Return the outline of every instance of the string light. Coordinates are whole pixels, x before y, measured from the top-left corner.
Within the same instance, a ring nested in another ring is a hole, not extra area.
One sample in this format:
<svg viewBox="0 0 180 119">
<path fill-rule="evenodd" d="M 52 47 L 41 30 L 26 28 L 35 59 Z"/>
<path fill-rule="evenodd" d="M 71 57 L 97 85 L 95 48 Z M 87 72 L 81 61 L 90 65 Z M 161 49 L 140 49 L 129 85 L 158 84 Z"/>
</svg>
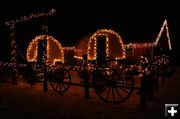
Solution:
<svg viewBox="0 0 180 119">
<path fill-rule="evenodd" d="M 11 52 L 12 50 L 11 55 L 11 66 L 13 70 L 14 74 L 15 77 L 18 78 L 19 78 L 18 72 L 17 59 L 16 61 L 17 57 L 17 44 L 15 38 L 14 27 L 15 29 L 15 24 L 12 23 L 10 27 L 11 35 L 10 33 L 11 45 Z"/>
<path fill-rule="evenodd" d="M 106 38 L 106 54 L 108 58 L 109 56 L 109 37 L 106 35 L 105 34 Z"/>
<path fill-rule="evenodd" d="M 58 58 L 54 58 L 53 60 L 53 64 L 55 64 L 56 61 L 64 62 L 64 51 L 62 46 L 56 39 L 51 36 L 47 35 L 47 48 L 46 46 L 47 50 L 47 59 L 46 63 L 50 62 L 50 56 L 51 58 L 50 53 L 50 42 L 53 43 L 51 42 L 55 43 L 56 47 L 58 47 L 58 50 L 61 52 L 58 52 L 56 56 L 58 56 Z M 36 36 L 29 44 L 29 45 L 27 49 L 27 56 L 26 54 L 28 62 L 34 61 L 37 62 L 37 58 L 38 46 L 38 40 L 44 40 L 44 36 L 46 35 L 38 35 L 40 36 Z M 32 55 L 33 53 L 33 57 Z"/>
<path fill-rule="evenodd" d="M 163 54 L 164 55 L 159 55 L 154 58 L 153 64 L 160 66 L 160 65 L 164 65 L 169 64 L 169 56 L 167 56 Z"/>
<path fill-rule="evenodd" d="M 158 43 L 161 36 L 162 36 L 162 32 L 166 29 L 166 35 L 168 39 L 168 45 L 170 50 L 172 49 L 170 40 L 169 31 L 167 23 L 167 20 L 165 20 L 157 37 L 155 42 L 149 43 L 131 43 L 123 45 L 122 39 L 121 38 L 118 33 L 115 32 L 110 29 L 101 29 L 95 32 L 90 38 L 88 42 L 88 46 L 87 53 L 88 60 L 96 60 L 97 56 L 97 38 L 103 36 L 105 36 L 106 40 L 106 56 L 109 57 L 109 40 L 111 40 L 109 36 L 110 34 L 114 34 L 118 40 L 121 45 L 123 53 L 121 58 L 117 57 L 114 59 L 122 59 L 126 58 L 125 48 L 128 47 L 137 48 L 141 48 L 152 47 L 157 46 Z M 11 32 L 10 36 L 11 40 L 11 46 L 12 50 L 11 55 L 11 63 L 3 63 L 4 66 L 8 65 L 12 67 L 16 76 L 18 76 L 18 66 L 21 66 L 17 64 L 17 46 L 15 38 L 14 39 L 15 34 L 14 29 L 16 24 L 22 22 L 28 21 L 32 19 L 41 17 L 50 16 L 54 14 L 55 14 L 56 10 L 53 9 L 47 13 L 43 13 L 31 14 L 28 16 L 23 16 L 18 19 L 7 21 L 9 22 L 5 22 L 6 25 L 10 26 L 10 30 Z M 50 51 L 49 39 L 52 39 L 57 45 L 60 48 L 61 58 L 56 58 L 53 60 L 53 64 L 55 64 L 57 62 L 64 62 L 64 50 L 73 50 L 78 52 L 82 50 L 77 49 L 76 50 L 74 46 L 72 47 L 62 47 L 60 43 L 56 40 L 50 36 L 46 35 L 41 35 L 31 41 L 27 49 L 27 59 L 29 62 L 33 61 L 33 62 L 37 61 L 37 51 L 38 49 L 37 44 L 37 40 L 40 39 L 42 40 L 47 39 L 47 57 L 45 56 L 43 60 L 44 61 L 49 62 L 49 57 L 50 59 L 49 53 L 50 55 L 49 49 Z M 157 63 L 159 65 L 165 64 L 169 62 L 167 57 L 163 56 L 159 57 L 156 57 L 155 59 L 155 63 Z M 148 59 L 142 56 L 141 59 L 140 63 L 145 64 L 149 63 L 148 62 Z M 32 58 L 30 55 L 30 51 L 34 46 L 35 48 L 35 53 Z M 143 72 L 149 72 L 148 68 L 146 67 Z M 82 57 L 74 56 L 75 58 L 82 59 Z M 52 66 L 51 65 L 49 70 L 51 70 Z M 3 64 L 1 63 L 0 63 L 1 66 Z M 42 54 L 46 54 L 45 52 Z M 26 66 L 24 65 L 22 64 L 22 66 Z"/>
<path fill-rule="evenodd" d="M 74 56 L 74 58 L 79 59 L 81 59 L 82 61 L 83 57 L 78 56 Z"/>
<path fill-rule="evenodd" d="M 146 74 L 146 75 L 151 73 L 151 66 L 149 64 L 149 59 L 147 57 L 141 56 L 140 57 L 139 63 L 138 66 L 139 64 L 138 68 L 136 65 L 137 70 L 142 74 Z"/>
<path fill-rule="evenodd" d="M 168 46 L 170 50 L 172 49 L 171 44 L 169 33 L 168 24 L 167 25 L 167 21 L 165 18 L 165 21 L 164 21 L 159 33 L 155 41 L 156 42 L 142 43 L 129 43 L 124 45 L 125 48 L 145 48 L 156 47 L 158 43 L 161 36 L 162 36 L 162 32 L 163 32 L 165 28 L 166 30 L 166 35 L 168 39 Z"/>
<path fill-rule="evenodd" d="M 150 43 L 129 43 L 124 45 L 125 48 L 147 48 L 154 47 L 155 46 L 154 42 Z"/>
<path fill-rule="evenodd" d="M 156 47 L 158 43 L 161 36 L 162 36 L 162 32 L 163 32 L 165 28 L 166 30 L 166 35 L 168 39 L 168 42 L 169 50 L 172 50 L 171 43 L 170 39 L 168 26 L 167 21 L 167 19 L 165 19 L 159 33 L 156 39 L 155 43 Z"/>
<path fill-rule="evenodd" d="M 109 39 L 110 41 L 109 36 L 111 34 L 115 35 L 119 42 L 122 48 L 122 56 L 118 58 L 123 59 L 126 57 L 125 50 L 122 40 L 118 33 L 115 32 L 110 29 L 109 30 L 107 29 L 101 29 L 97 31 L 90 37 L 90 38 L 88 42 L 88 46 L 87 53 L 88 60 L 96 60 L 97 56 L 97 51 L 96 53 L 97 49 L 97 37 L 105 36 L 106 40 L 106 54 L 108 58 L 109 56 Z"/>
<path fill-rule="evenodd" d="M 17 44 L 15 38 L 15 33 L 14 29 L 16 24 L 19 23 L 31 20 L 32 19 L 42 17 L 47 17 L 52 15 L 55 14 L 56 10 L 55 9 L 51 9 L 48 13 L 41 13 L 33 14 L 33 13 L 28 16 L 22 16 L 18 19 L 7 21 L 6 20 L 5 25 L 9 26 L 10 27 L 11 35 L 10 33 L 11 45 L 11 63 L 10 63 L 14 73 L 17 78 L 19 77 L 18 72 L 17 56 Z"/>
<path fill-rule="evenodd" d="M 14 24 L 22 22 L 28 21 L 32 19 L 42 17 L 54 15 L 56 12 L 56 10 L 55 9 L 51 9 L 49 12 L 45 13 L 46 12 L 41 13 L 37 13 L 37 14 L 32 13 L 28 16 L 22 16 L 18 19 L 12 20 L 5 22 L 6 25 L 11 26 Z"/>
<path fill-rule="evenodd" d="M 76 46 L 71 46 L 73 47 L 63 47 L 63 50 L 76 50 L 75 47 Z"/>
</svg>

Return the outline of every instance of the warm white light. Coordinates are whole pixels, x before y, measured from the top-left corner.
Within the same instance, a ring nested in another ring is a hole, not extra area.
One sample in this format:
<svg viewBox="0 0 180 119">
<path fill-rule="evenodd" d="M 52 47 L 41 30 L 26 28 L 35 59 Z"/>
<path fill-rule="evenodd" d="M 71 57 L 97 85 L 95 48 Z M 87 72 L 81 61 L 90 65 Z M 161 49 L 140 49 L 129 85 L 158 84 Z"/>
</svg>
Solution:
<svg viewBox="0 0 180 119">
<path fill-rule="evenodd" d="M 162 34 L 164 30 L 165 28 L 166 30 L 166 35 L 168 39 L 168 42 L 169 50 L 172 50 L 171 43 L 170 39 L 168 26 L 167 21 L 167 19 L 164 20 L 166 21 L 164 21 L 159 33 L 156 39 L 155 44 L 157 46 L 159 40 L 162 35 Z"/>
<path fill-rule="evenodd" d="M 56 39 L 51 36 L 47 36 L 47 63 L 55 64 L 56 61 L 59 61 L 64 62 L 64 51 L 61 45 Z M 28 47 L 27 50 L 27 59 L 29 62 L 33 61 L 37 62 L 38 45 L 38 40 L 44 40 L 44 35 L 38 35 L 40 36 L 36 36 L 35 39 L 34 39 L 30 42 Z"/>
<path fill-rule="evenodd" d="M 124 47 L 131 48 L 143 48 L 154 47 L 155 46 L 154 42 L 150 43 L 133 43 L 125 44 Z"/>
<path fill-rule="evenodd" d="M 113 39 L 110 39 L 109 35 L 113 35 L 111 34 L 115 35 L 116 38 L 119 42 L 121 46 L 122 50 L 122 56 L 118 58 L 122 59 L 126 58 L 126 55 L 124 46 L 121 38 L 118 33 L 115 32 L 110 29 L 109 30 L 107 29 L 101 29 L 97 31 L 90 37 L 88 44 L 87 53 L 88 60 L 96 60 L 97 54 L 97 37 L 104 36 L 106 37 L 106 54 L 108 58 L 110 54 L 109 52 L 110 50 L 109 45 L 110 45 L 109 41 Z"/>
<path fill-rule="evenodd" d="M 12 25 L 17 23 L 32 20 L 30 19 L 41 17 L 50 16 L 56 13 L 56 10 L 55 9 L 51 9 L 49 12 L 45 13 L 38 13 L 36 14 L 32 13 L 28 16 L 22 16 L 18 19 L 12 20 L 5 22 L 6 25 Z"/>
</svg>

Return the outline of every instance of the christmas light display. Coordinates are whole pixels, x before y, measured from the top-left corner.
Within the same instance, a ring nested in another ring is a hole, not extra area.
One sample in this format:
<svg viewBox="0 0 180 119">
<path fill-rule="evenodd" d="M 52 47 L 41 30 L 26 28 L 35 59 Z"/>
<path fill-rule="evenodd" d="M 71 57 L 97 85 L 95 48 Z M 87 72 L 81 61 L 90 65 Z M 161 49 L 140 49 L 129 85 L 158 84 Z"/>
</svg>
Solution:
<svg viewBox="0 0 180 119">
<path fill-rule="evenodd" d="M 109 43 L 111 39 L 110 40 L 110 35 L 114 35 L 115 36 L 115 40 L 116 38 L 121 46 L 122 50 L 122 56 L 120 57 L 116 57 L 116 59 L 124 59 L 126 56 L 125 52 L 125 48 L 124 48 L 122 40 L 118 33 L 115 32 L 110 29 L 109 30 L 107 29 L 101 29 L 97 31 L 90 37 L 88 44 L 87 54 L 88 60 L 96 60 L 97 56 L 97 37 L 105 36 L 106 40 L 106 57 L 109 57 L 110 55 L 109 50 L 110 52 L 109 45 L 111 43 Z"/>
<path fill-rule="evenodd" d="M 117 39 L 120 46 L 117 46 L 122 48 L 122 52 L 118 53 L 122 56 L 113 58 L 117 60 L 119 59 L 123 59 L 127 57 L 126 56 L 125 48 L 144 48 L 157 47 L 157 43 L 158 44 L 164 30 L 166 30 L 166 35 L 168 39 L 168 46 L 170 51 L 172 49 L 171 45 L 167 21 L 166 18 L 155 41 L 154 42 L 144 43 L 135 43 L 123 44 L 123 42 L 119 34 L 110 29 L 101 29 L 95 32 L 89 39 L 87 47 L 87 56 L 88 60 L 96 60 L 97 56 L 97 40 L 102 40 L 97 38 L 102 36 L 105 37 L 106 51 L 106 57 L 110 57 L 110 53 L 113 51 L 110 52 L 111 48 L 110 47 L 110 42 L 115 39 L 116 41 Z M 30 43 L 27 49 L 27 54 L 26 59 L 27 57 L 28 62 L 37 62 L 38 48 L 38 40 L 47 40 L 47 43 L 46 48 L 47 52 L 44 51 L 43 54 L 44 54 L 42 60 L 45 61 L 46 66 L 47 65 L 54 65 L 57 63 L 55 62 L 60 62 L 64 63 L 64 50 L 73 50 L 76 52 L 82 52 L 82 50 L 78 49 L 77 50 L 74 46 L 72 47 L 62 47 L 60 43 L 55 39 L 53 37 L 46 34 L 45 34 L 35 37 Z M 27 64 L 17 64 L 17 44 L 15 38 L 15 32 L 14 30 L 17 23 L 25 22 L 35 18 L 43 17 L 47 17 L 52 15 L 55 14 L 56 10 L 52 9 L 47 13 L 43 13 L 31 14 L 27 16 L 21 16 L 19 19 L 11 20 L 4 23 L 9 26 L 11 32 L 10 36 L 11 40 L 11 48 L 12 52 L 11 53 L 11 62 L 9 63 L 0 63 L 0 65 L 7 66 L 7 65 L 12 67 L 15 75 L 16 76 L 18 77 L 18 66 L 24 66 Z M 155 56 L 153 64 L 160 65 L 168 64 L 169 63 L 168 56 L 167 56 L 161 55 L 163 56 Z M 149 69 L 148 59 L 145 57 L 141 56 L 140 64 L 138 64 L 142 66 L 145 65 L 147 66 L 143 69 L 141 69 L 142 74 L 143 73 L 149 73 Z M 52 51 L 56 53 L 56 57 L 51 58 L 51 48 L 50 44 L 54 44 L 53 43 L 58 47 L 58 51 Z M 74 58 L 81 59 L 82 61 L 83 57 L 78 56 L 74 56 Z M 52 66 L 46 68 L 48 71 L 52 70 Z M 47 26 L 44 26 L 44 29 L 47 29 Z"/>
<path fill-rule="evenodd" d="M 15 38 L 14 27 L 15 29 L 15 24 L 11 24 L 10 28 L 11 34 L 10 33 L 11 45 L 11 52 L 12 50 L 11 55 L 11 66 L 13 70 L 13 73 L 16 78 L 19 78 L 18 72 L 17 59 L 16 61 L 17 55 L 17 44 Z M 13 83 L 18 83 L 14 80 L 13 78 Z"/>
<path fill-rule="evenodd" d="M 155 42 L 156 47 L 161 36 L 163 31 L 164 31 L 165 28 L 166 30 L 166 35 L 168 39 L 168 43 L 169 49 L 170 51 L 172 49 L 171 44 L 169 33 L 168 24 L 167 25 L 167 21 L 166 18 L 162 26 L 158 35 Z"/>
<path fill-rule="evenodd" d="M 48 13 L 41 13 L 33 14 L 33 13 L 28 16 L 22 16 L 18 19 L 7 21 L 6 20 L 5 25 L 9 26 L 10 28 L 10 32 L 11 32 L 10 36 L 11 42 L 11 63 L 10 63 L 12 68 L 14 72 L 14 76 L 18 78 L 19 77 L 18 72 L 17 56 L 17 44 L 15 38 L 15 33 L 14 28 L 15 30 L 15 25 L 17 25 L 17 23 L 25 22 L 35 18 L 43 17 L 47 17 L 52 15 L 56 13 L 56 10 L 55 9 L 51 9 Z"/>
<path fill-rule="evenodd" d="M 166 35 L 168 39 L 168 46 L 170 51 L 172 49 L 171 44 L 169 33 L 168 24 L 167 25 L 167 21 L 165 18 L 165 21 L 164 21 L 159 33 L 155 41 L 153 42 L 151 42 L 147 43 L 149 42 L 145 43 L 129 43 L 124 45 L 125 49 L 126 47 L 137 48 L 145 48 L 156 47 L 157 46 L 161 36 L 162 36 L 162 32 L 166 29 Z"/>
<path fill-rule="evenodd" d="M 141 56 L 140 57 L 140 58 L 138 66 L 135 65 L 134 67 L 136 67 L 139 73 L 143 74 L 147 74 L 146 75 L 151 73 L 151 67 L 149 63 L 149 59 L 147 57 Z"/>
<path fill-rule="evenodd" d="M 46 63 L 56 64 L 55 63 L 55 62 L 60 61 L 60 62 L 64 62 L 64 51 L 62 46 L 56 39 L 51 36 L 47 35 L 47 58 Z M 44 36 L 46 35 L 40 35 L 38 36 L 37 36 L 30 42 L 28 47 L 27 50 L 27 61 L 30 62 L 37 62 L 38 45 L 38 40 L 44 40 Z"/>
<path fill-rule="evenodd" d="M 157 66 L 169 64 L 169 56 L 163 55 L 159 55 L 155 57 L 154 60 L 153 64 L 159 65 Z"/>
<path fill-rule="evenodd" d="M 6 25 L 11 26 L 17 23 L 28 21 L 35 18 L 43 17 L 47 16 L 45 17 L 53 15 L 57 12 L 56 11 L 55 9 L 52 9 L 48 12 L 46 13 L 42 12 L 44 13 L 39 13 L 35 14 L 33 13 L 28 16 L 22 16 L 18 19 L 12 20 L 5 22 Z"/>
<path fill-rule="evenodd" d="M 152 43 L 132 43 L 124 44 L 124 47 L 127 48 L 147 48 L 154 47 L 155 46 L 154 42 L 150 42 Z"/>
<path fill-rule="evenodd" d="M 76 51 L 75 46 L 71 46 L 73 47 L 63 47 L 64 50 L 74 50 L 75 52 L 75 49 Z"/>
</svg>

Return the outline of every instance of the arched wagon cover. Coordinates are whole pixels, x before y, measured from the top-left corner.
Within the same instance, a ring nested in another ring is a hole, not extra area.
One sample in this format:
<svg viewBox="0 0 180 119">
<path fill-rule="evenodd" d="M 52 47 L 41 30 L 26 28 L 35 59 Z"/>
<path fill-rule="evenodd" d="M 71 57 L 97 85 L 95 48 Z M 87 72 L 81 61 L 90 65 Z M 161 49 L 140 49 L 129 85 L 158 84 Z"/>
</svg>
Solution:
<svg viewBox="0 0 180 119">
<path fill-rule="evenodd" d="M 57 61 L 64 62 L 64 53 L 62 45 L 54 38 L 53 37 L 48 35 L 47 38 L 47 62 L 51 64 L 53 64 Z M 32 40 L 29 44 L 27 50 L 27 55 L 26 53 L 27 61 L 30 62 L 37 62 L 38 45 L 38 40 L 44 40 L 44 35 L 39 35 L 37 36 L 33 39 Z"/>
<path fill-rule="evenodd" d="M 118 33 L 110 29 L 101 29 L 97 31 L 92 35 L 91 34 L 86 37 L 85 37 L 79 41 L 78 42 L 75 47 L 77 49 L 78 49 L 76 54 L 78 57 L 82 57 L 82 55 L 87 54 L 88 60 L 96 60 L 97 50 L 98 50 L 96 46 L 97 46 L 97 43 L 98 37 L 105 36 L 106 40 L 106 51 L 107 57 L 111 58 L 112 59 L 124 59 L 126 57 L 125 50 L 122 39 L 121 38 Z"/>
</svg>

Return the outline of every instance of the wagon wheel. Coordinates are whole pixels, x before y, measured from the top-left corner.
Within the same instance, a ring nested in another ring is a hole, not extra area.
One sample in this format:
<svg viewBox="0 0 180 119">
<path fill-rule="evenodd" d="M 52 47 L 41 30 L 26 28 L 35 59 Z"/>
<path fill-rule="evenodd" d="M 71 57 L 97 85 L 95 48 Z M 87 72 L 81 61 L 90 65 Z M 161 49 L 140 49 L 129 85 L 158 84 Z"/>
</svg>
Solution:
<svg viewBox="0 0 180 119">
<path fill-rule="evenodd" d="M 61 66 L 55 69 L 50 72 L 50 84 L 53 89 L 54 90 L 59 93 L 61 93 L 61 94 L 65 92 L 70 88 L 71 82 L 71 76 L 68 70 Z"/>
<path fill-rule="evenodd" d="M 111 71 L 101 70 L 97 70 L 93 73 L 93 77 L 92 82 L 96 93 L 99 98 L 106 102 L 111 103 L 121 103 L 127 100 L 131 95 L 133 91 L 134 87 L 134 80 L 131 75 L 126 74 L 121 72 L 122 73 L 118 74 L 117 71 Z"/>
</svg>

